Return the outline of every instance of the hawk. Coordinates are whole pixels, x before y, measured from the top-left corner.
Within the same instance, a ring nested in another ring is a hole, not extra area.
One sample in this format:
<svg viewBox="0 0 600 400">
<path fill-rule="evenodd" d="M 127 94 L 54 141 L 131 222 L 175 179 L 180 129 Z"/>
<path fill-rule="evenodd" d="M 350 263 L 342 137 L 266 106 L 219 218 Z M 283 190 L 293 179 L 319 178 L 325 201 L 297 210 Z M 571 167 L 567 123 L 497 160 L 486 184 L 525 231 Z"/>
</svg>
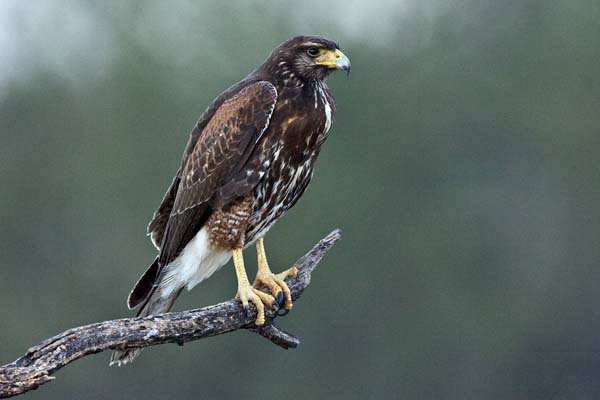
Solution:
<svg viewBox="0 0 600 400">
<path fill-rule="evenodd" d="M 316 36 L 298 36 L 284 42 L 274 49 L 264 63 L 239 82 L 223 92 L 210 104 L 193 129 L 183 155 L 181 165 L 148 227 L 148 233 L 159 252 L 156 259 L 135 285 L 128 298 L 129 309 L 139 306 L 138 317 L 168 312 L 183 289 L 190 289 L 209 277 L 232 257 L 238 281 L 237 296 L 245 307 L 252 301 L 257 310 L 256 325 L 264 325 L 264 307 L 273 307 L 275 300 L 289 310 L 293 307 L 290 291 L 284 280 L 288 277 L 294 278 L 297 272 L 295 266 L 277 275 L 270 271 L 265 253 L 263 238 L 276 221 L 297 202 L 311 180 L 314 164 L 335 117 L 335 102 L 325 81 L 334 70 L 350 71 L 350 61 L 335 42 Z M 255 243 L 258 256 L 258 272 L 252 285 L 249 281 L 244 266 L 242 250 Z M 133 361 L 140 349 L 113 352 L 111 363 L 121 364 Z M 270 294 L 257 289 L 262 285 L 267 287 Z"/>
</svg>

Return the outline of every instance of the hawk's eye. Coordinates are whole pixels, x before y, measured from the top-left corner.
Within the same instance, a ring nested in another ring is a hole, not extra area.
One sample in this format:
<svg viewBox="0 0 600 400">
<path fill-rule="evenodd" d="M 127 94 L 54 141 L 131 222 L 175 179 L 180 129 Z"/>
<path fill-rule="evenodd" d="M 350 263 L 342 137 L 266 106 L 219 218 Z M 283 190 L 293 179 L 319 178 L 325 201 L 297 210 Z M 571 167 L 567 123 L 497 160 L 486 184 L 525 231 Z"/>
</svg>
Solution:
<svg viewBox="0 0 600 400">
<path fill-rule="evenodd" d="M 320 54 L 320 50 L 318 48 L 314 47 L 310 47 L 307 51 L 307 54 L 311 57 L 316 57 Z"/>
</svg>

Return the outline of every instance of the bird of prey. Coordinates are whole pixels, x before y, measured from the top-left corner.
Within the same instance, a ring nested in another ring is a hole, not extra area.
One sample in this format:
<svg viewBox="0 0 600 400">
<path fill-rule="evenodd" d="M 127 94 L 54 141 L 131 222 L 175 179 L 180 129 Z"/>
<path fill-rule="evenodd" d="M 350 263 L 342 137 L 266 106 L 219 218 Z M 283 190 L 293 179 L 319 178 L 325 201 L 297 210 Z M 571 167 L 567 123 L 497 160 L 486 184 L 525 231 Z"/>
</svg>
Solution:
<svg viewBox="0 0 600 400">
<path fill-rule="evenodd" d="M 183 288 L 190 289 L 209 277 L 232 257 L 238 281 L 237 297 L 246 308 L 251 301 L 257 309 L 256 325 L 265 324 L 264 307 L 273 307 L 276 300 L 288 310 L 293 307 L 290 292 L 284 280 L 288 277 L 294 278 L 297 272 L 295 266 L 277 275 L 270 271 L 265 253 L 263 238 L 276 221 L 297 202 L 311 180 L 314 164 L 335 117 L 335 102 L 325 81 L 334 70 L 350 71 L 350 61 L 335 42 L 318 36 L 298 36 L 284 42 L 274 49 L 264 63 L 239 82 L 223 92 L 210 104 L 193 129 L 183 155 L 181 165 L 148 227 L 148 233 L 160 254 L 135 285 L 128 298 L 129 308 L 141 307 L 137 313 L 140 317 L 168 312 Z M 253 284 L 249 283 L 241 251 L 255 242 L 258 256 L 258 271 Z M 113 352 L 111 363 L 121 364 L 132 361 L 139 352 L 139 348 Z M 269 289 L 270 294 L 257 289 L 262 285 Z"/>
</svg>

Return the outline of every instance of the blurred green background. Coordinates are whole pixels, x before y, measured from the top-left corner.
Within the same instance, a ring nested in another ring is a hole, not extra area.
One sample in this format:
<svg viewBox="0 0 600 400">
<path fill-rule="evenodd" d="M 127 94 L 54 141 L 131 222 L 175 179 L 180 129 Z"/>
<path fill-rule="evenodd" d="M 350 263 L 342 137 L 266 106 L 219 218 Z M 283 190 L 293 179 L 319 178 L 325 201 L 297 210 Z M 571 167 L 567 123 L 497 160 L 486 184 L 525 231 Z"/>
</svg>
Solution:
<svg viewBox="0 0 600 400">
<path fill-rule="evenodd" d="M 144 230 L 177 168 L 191 127 L 212 99 L 259 64 L 278 43 L 296 34 L 321 34 L 337 41 L 352 61 L 352 75 L 336 74 L 329 81 L 338 103 L 338 118 L 317 164 L 315 178 L 304 198 L 269 233 L 266 244 L 273 269 L 285 269 L 331 229 L 341 226 L 345 236 L 316 270 L 312 285 L 281 325 L 303 339 L 298 350 L 284 351 L 256 335 L 241 331 L 181 347 L 170 345 L 147 349 L 131 367 L 108 368 L 108 353 L 87 357 L 57 372 L 58 380 L 26 395 L 30 399 L 297 398 L 360 399 L 600 399 L 600 79 L 600 4 L 597 0 L 567 1 L 426 0 L 266 2 L 122 1 L 1 0 L 0 11 L 0 364 L 12 361 L 37 342 L 70 327 L 129 315 L 124 301 L 132 285 L 156 254 Z M 231 298 L 236 290 L 235 274 L 230 265 L 176 303 L 179 310 L 208 305 Z M 254 275 L 254 255 L 248 252 L 249 275 Z"/>
</svg>

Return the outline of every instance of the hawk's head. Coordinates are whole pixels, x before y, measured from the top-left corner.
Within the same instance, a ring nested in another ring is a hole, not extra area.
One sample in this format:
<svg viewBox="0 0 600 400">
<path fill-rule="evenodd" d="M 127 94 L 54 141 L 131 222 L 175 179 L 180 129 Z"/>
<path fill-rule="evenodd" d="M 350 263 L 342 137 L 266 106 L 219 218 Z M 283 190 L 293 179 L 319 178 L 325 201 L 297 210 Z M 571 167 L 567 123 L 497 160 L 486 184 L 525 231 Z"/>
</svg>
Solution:
<svg viewBox="0 0 600 400">
<path fill-rule="evenodd" d="M 299 83 L 312 80 L 322 80 L 335 70 L 343 70 L 349 73 L 351 64 L 347 56 L 340 51 L 338 45 L 334 42 L 325 38 L 317 36 L 297 36 L 284 42 L 274 49 L 261 68 L 272 75 L 290 83 Z"/>
</svg>

